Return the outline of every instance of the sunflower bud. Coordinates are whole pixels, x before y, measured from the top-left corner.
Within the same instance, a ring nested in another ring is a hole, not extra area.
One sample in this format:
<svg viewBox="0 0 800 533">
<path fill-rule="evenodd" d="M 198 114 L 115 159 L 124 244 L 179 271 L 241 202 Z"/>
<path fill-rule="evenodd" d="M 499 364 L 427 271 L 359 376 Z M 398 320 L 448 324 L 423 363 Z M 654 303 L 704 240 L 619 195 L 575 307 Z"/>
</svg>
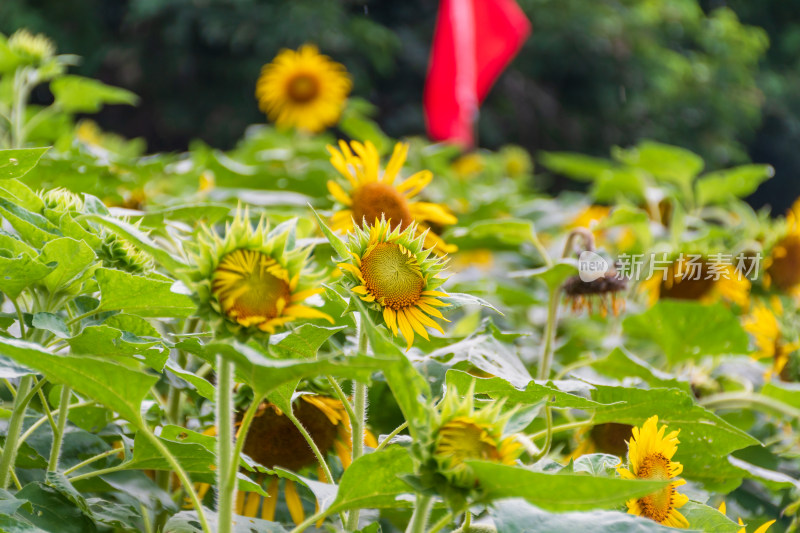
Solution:
<svg viewBox="0 0 800 533">
<path fill-rule="evenodd" d="M 233 334 L 273 333 L 287 323 L 302 318 L 320 318 L 334 322 L 327 314 L 301 303 L 310 296 L 321 293 L 324 289 L 311 286 L 318 280 L 316 276 L 306 270 L 310 248 L 287 248 L 290 229 L 278 228 L 270 233 L 266 220 L 262 217 L 255 229 L 251 226 L 247 211 L 240 211 L 227 226 L 223 237 L 208 228 L 201 237 L 200 248 L 194 259 L 198 267 L 194 274 L 196 292 L 201 304 L 200 311 L 219 327 Z"/>
<path fill-rule="evenodd" d="M 137 274 L 149 271 L 154 268 L 154 262 L 152 257 L 147 253 L 138 249 L 128 241 L 114 233 L 109 232 L 103 239 L 98 255 L 102 259 L 105 266 L 118 269 Z"/>
<path fill-rule="evenodd" d="M 49 190 L 40 195 L 46 208 L 59 214 L 67 212 L 79 212 L 83 211 L 84 205 L 83 199 L 78 195 L 65 188 L 58 188 Z"/>
<path fill-rule="evenodd" d="M 10 36 L 8 40 L 8 48 L 28 64 L 37 65 L 54 56 L 56 51 L 55 43 L 43 34 L 33 34 L 26 29 L 20 29 Z"/>
<path fill-rule="evenodd" d="M 434 432 L 433 456 L 440 472 L 455 486 L 463 488 L 475 487 L 476 481 L 465 461 L 470 460 L 485 460 L 513 466 L 523 451 L 522 444 L 515 435 L 504 435 L 504 429 L 514 411 L 501 413 L 503 401 L 493 402 L 479 409 L 475 409 L 472 388 L 462 400 L 455 388 L 449 388 L 442 401 Z"/>
</svg>

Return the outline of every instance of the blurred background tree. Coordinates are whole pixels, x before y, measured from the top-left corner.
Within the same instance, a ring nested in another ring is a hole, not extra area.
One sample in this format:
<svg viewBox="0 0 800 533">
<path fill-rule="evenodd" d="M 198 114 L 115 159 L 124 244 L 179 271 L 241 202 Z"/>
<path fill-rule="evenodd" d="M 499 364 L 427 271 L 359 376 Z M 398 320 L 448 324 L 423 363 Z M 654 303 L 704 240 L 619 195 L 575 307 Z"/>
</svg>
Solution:
<svg viewBox="0 0 800 533">
<path fill-rule="evenodd" d="M 800 133 L 800 99 L 797 95 L 800 1 L 770 0 L 756 3 L 740 0 L 518 0 L 534 25 L 533 35 L 484 103 L 479 126 L 480 145 L 493 148 L 510 142 L 531 150 L 570 150 L 605 156 L 612 145 L 629 145 L 644 137 L 682 146 L 701 154 L 713 168 L 753 160 L 774 164 L 778 176 L 753 199 L 757 203 L 769 202 L 781 212 L 800 191 L 789 177 L 800 174 L 800 151 L 795 149 Z M 22 26 L 54 37 L 62 53 L 77 53 L 85 58 L 77 72 L 132 90 L 143 98 L 139 108 L 110 107 L 97 119 L 104 128 L 132 137 L 145 137 L 150 150 L 183 150 L 194 137 L 221 148 L 231 147 L 250 123 L 265 121 L 252 96 L 259 69 L 281 49 L 315 41 L 323 51 L 346 65 L 354 77 L 354 93 L 376 104 L 380 125 L 394 137 L 424 132 L 421 98 L 438 1 L 434 0 L 377 1 L 349 0 L 113 0 L 4 0 L 0 6 L 0 31 L 7 34 Z M 44 89 L 35 96 L 45 102 L 50 97 Z"/>
</svg>

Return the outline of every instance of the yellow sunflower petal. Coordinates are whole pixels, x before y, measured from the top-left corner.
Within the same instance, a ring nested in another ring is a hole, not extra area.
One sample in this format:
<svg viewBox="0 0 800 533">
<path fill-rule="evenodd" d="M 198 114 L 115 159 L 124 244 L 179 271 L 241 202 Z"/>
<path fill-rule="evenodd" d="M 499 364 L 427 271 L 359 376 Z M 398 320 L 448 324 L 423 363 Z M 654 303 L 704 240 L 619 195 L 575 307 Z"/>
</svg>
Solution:
<svg viewBox="0 0 800 533">
<path fill-rule="evenodd" d="M 279 489 L 279 478 L 276 476 L 271 476 L 269 485 L 267 489 L 268 497 L 264 502 L 262 506 L 261 518 L 268 521 L 274 521 Z"/>
<path fill-rule="evenodd" d="M 353 204 L 349 196 L 338 183 L 330 179 L 327 183 L 328 190 L 335 199 L 344 205 L 349 206 Z"/>
<path fill-rule="evenodd" d="M 300 499 L 295 482 L 291 480 L 285 480 L 284 493 L 285 498 L 288 509 L 294 523 L 297 525 L 301 524 L 305 520 L 305 515 L 301 499 Z"/>
</svg>

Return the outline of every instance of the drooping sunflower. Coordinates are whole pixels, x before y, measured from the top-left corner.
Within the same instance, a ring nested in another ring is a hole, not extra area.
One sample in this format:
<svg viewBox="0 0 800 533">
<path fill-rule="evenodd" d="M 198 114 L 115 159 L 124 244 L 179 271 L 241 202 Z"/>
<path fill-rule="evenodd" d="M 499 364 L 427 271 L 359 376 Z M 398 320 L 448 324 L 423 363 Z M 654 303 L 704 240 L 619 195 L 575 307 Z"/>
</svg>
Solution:
<svg viewBox="0 0 800 533">
<path fill-rule="evenodd" d="M 462 400 L 455 388 L 449 387 L 442 401 L 436 419 L 434 430 L 433 456 L 440 472 L 456 486 L 467 488 L 472 488 L 475 484 L 471 471 L 464 461 L 473 459 L 490 461 L 512 466 L 523 452 L 523 447 L 517 436 L 505 434 L 505 427 L 513 414 L 513 410 L 502 414 L 503 400 L 489 403 L 479 409 L 475 408 L 472 388 Z"/>
<path fill-rule="evenodd" d="M 640 290 L 644 292 L 650 305 L 654 304 L 660 299 L 674 299 L 698 301 L 702 303 L 711 303 L 721 300 L 732 302 L 743 307 L 748 305 L 751 282 L 731 264 L 721 263 L 714 263 L 706 259 L 693 262 L 682 256 L 666 266 L 665 270 L 654 270 L 653 274 L 640 284 Z"/>
<path fill-rule="evenodd" d="M 449 295 L 436 289 L 446 280 L 438 277 L 443 267 L 444 260 L 431 255 L 432 250 L 424 248 L 425 235 L 416 235 L 416 227 L 412 224 L 402 231 L 398 225 L 393 230 L 384 218 L 366 229 L 357 228 L 349 234 L 348 247 L 352 262 L 338 264 L 339 268 L 350 276 L 357 283 L 351 290 L 363 300 L 382 312 L 385 323 L 395 336 L 400 332 L 406 341 L 409 350 L 417 334 L 428 340 L 427 326 L 443 332 L 442 328 L 431 317 L 447 321 L 437 308 L 450 305 L 438 299 Z"/>
<path fill-rule="evenodd" d="M 800 198 L 797 199 L 786 216 L 786 233 L 772 248 L 771 252 L 764 262 L 765 274 L 765 284 L 768 288 L 773 285 L 790 295 L 800 298 Z"/>
<path fill-rule="evenodd" d="M 679 431 L 673 431 L 665 435 L 667 425 L 658 428 L 658 416 L 652 416 L 640 428 L 634 427 L 632 431 L 632 437 L 628 443 L 628 460 L 630 469 L 618 465 L 617 470 L 623 479 L 674 480 L 658 491 L 638 499 L 627 500 L 628 513 L 649 518 L 664 525 L 679 528 L 688 528 L 688 520 L 677 510 L 688 502 L 688 497 L 677 492 L 677 487 L 685 484 L 685 480 L 675 478 L 683 471 L 683 465 L 672 460 L 677 450 Z"/>
<path fill-rule="evenodd" d="M 434 249 L 440 255 L 454 252 L 457 247 L 446 244 L 432 228 L 455 224 L 458 220 L 444 205 L 411 200 L 431 182 L 433 175 L 429 170 L 419 171 L 398 184 L 394 184 L 406 159 L 409 147 L 407 143 L 396 143 L 390 160 L 381 174 L 380 156 L 375 146 L 369 141 L 362 143 L 353 140 L 348 144 L 340 140 L 338 150 L 332 146 L 327 146 L 331 156 L 330 162 L 348 182 L 349 190 L 345 190 L 337 181 L 331 180 L 327 182 L 328 189 L 333 197 L 346 207 L 332 215 L 331 226 L 334 231 L 348 232 L 355 226 L 372 225 L 383 217 L 395 228 L 405 229 L 415 224 L 416 235 L 425 235 L 425 247 Z"/>
<path fill-rule="evenodd" d="M 280 127 L 292 127 L 311 132 L 317 132 L 337 123 L 345 104 L 352 85 L 350 78 L 344 66 L 319 53 L 317 47 L 307 43 L 296 50 L 282 49 L 270 64 L 263 67 L 256 86 L 256 95 L 261 110 L 267 113 L 268 117 Z"/>
<path fill-rule="evenodd" d="M 288 417 L 274 405 L 264 401 L 259 408 L 248 433 L 243 450 L 250 458 L 268 468 L 280 467 L 298 473 L 309 468 L 315 468 L 319 481 L 326 482 L 326 478 L 311 449 L 299 431 Z M 352 452 L 352 438 L 349 418 L 341 401 L 325 396 L 311 393 L 301 395 L 293 404 L 294 414 L 312 438 L 322 454 L 334 453 L 340 460 L 344 469 L 350 467 Z M 293 522 L 298 525 L 305 520 L 305 512 L 296 482 L 274 476 L 261 476 L 257 479 L 260 484 L 265 483 L 269 498 L 265 499 L 255 492 L 239 492 L 237 496 L 236 513 L 242 516 L 255 517 L 259 516 L 265 520 L 274 521 L 282 482 L 284 500 Z M 378 444 L 373 434 L 365 430 L 364 444 L 375 449 Z M 198 488 L 201 499 L 206 493 L 210 486 L 205 483 Z M 216 428 L 212 427 L 205 434 L 216 435 Z"/>
<path fill-rule="evenodd" d="M 624 298 L 618 298 L 618 294 L 626 290 L 627 286 L 627 278 L 618 276 L 616 270 L 611 269 L 599 278 L 589 281 L 584 281 L 578 276 L 574 276 L 567 279 L 562 288 L 565 296 L 575 312 L 585 309 L 591 314 L 593 310 L 593 303 L 597 301 L 601 315 L 605 317 L 609 310 L 616 317 L 624 306 Z"/>
<path fill-rule="evenodd" d="M 240 210 L 226 228 L 223 237 L 206 227 L 201 237 L 199 253 L 194 257 L 197 267 L 194 276 L 202 313 L 222 324 L 233 334 L 243 331 L 272 333 L 289 322 L 299 319 L 325 319 L 333 324 L 333 319 L 323 312 L 303 304 L 304 300 L 324 290 L 316 285 L 319 278 L 307 270 L 310 248 L 293 248 L 288 245 L 291 228 L 283 224 L 270 231 L 263 215 L 255 228 L 251 225 L 247 210 Z"/>
<path fill-rule="evenodd" d="M 768 529 L 777 521 L 773 519 L 763 524 L 756 529 L 753 533 L 767 533 Z M 726 513 L 726 505 L 724 501 L 720 505 L 718 509 L 724 516 Z M 738 525 L 744 526 L 744 522 L 742 520 L 739 516 L 738 521 Z M 746 528 L 742 527 L 737 533 L 746 533 Z"/>
<path fill-rule="evenodd" d="M 800 347 L 800 342 L 785 342 L 783 330 L 778 319 L 784 312 L 780 301 L 776 298 L 772 300 L 771 309 L 761 302 L 755 305 L 750 315 L 744 318 L 743 323 L 744 329 L 752 335 L 757 349 L 754 355 L 757 359 L 767 358 L 772 361 L 772 369 L 766 375 L 781 375 L 789 359 L 790 355 Z"/>
</svg>

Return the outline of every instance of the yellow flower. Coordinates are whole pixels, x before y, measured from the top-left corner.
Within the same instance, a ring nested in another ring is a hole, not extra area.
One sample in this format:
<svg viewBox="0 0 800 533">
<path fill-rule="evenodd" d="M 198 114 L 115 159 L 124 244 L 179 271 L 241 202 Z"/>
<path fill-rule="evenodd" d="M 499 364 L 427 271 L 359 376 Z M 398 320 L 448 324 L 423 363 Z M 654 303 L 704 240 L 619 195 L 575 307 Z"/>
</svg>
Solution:
<svg viewBox="0 0 800 533">
<path fill-rule="evenodd" d="M 224 238 L 207 229 L 201 239 L 201 251 L 195 258 L 198 265 L 195 275 L 197 283 L 196 289 L 204 311 L 221 319 L 230 331 L 236 333 L 243 330 L 272 333 L 289 322 L 300 319 L 324 319 L 333 323 L 331 316 L 301 303 L 309 297 L 322 292 L 322 288 L 314 287 L 315 277 L 306 270 L 309 248 L 287 248 L 290 229 L 282 226 L 270 233 L 264 217 L 254 229 L 250 224 L 247 211 L 239 211 L 233 221 L 227 224 Z"/>
<path fill-rule="evenodd" d="M 640 290 L 646 293 L 650 306 L 660 299 L 669 299 L 692 300 L 707 304 L 722 300 L 729 301 L 746 308 L 749 300 L 750 281 L 730 264 L 722 263 L 713 263 L 705 259 L 693 262 L 680 257 L 666 267 L 666 271 L 655 269 L 651 277 L 640 284 Z"/>
<path fill-rule="evenodd" d="M 473 152 L 460 156 L 451 163 L 451 169 L 459 179 L 468 179 L 476 176 L 484 170 L 485 166 L 485 162 L 483 156 L 479 153 Z"/>
<path fill-rule="evenodd" d="M 504 429 L 514 411 L 501 414 L 503 401 L 488 403 L 480 409 L 475 410 L 472 388 L 462 400 L 455 388 L 449 388 L 442 401 L 434 433 L 434 446 L 433 455 L 441 473 L 447 477 L 454 485 L 467 488 L 475 485 L 472 475 L 465 461 L 474 459 L 490 461 L 513 466 L 524 448 L 515 435 L 504 435 Z"/>
<path fill-rule="evenodd" d="M 788 343 L 784 342 L 782 330 L 777 317 L 782 315 L 783 309 L 778 298 L 772 300 L 772 310 L 762 303 L 758 303 L 749 315 L 743 321 L 744 329 L 753 336 L 757 349 L 754 355 L 757 359 L 768 358 L 772 360 L 772 370 L 766 374 L 780 375 L 788 362 L 790 354 L 800 347 L 800 342 Z"/>
<path fill-rule="evenodd" d="M 765 270 L 765 284 L 768 288 L 773 284 L 783 291 L 794 296 L 800 297 L 800 198 L 798 198 L 786 216 L 787 230 L 785 235 L 775 245 L 772 249 L 764 264 Z"/>
<path fill-rule="evenodd" d="M 393 231 L 385 219 L 381 219 L 376 225 L 366 229 L 357 228 L 349 236 L 348 247 L 352 262 L 338 264 L 340 269 L 350 275 L 357 284 L 350 290 L 382 312 L 385 323 L 395 336 L 400 332 L 406 340 L 409 350 L 417 334 L 428 340 L 427 326 L 444 333 L 442 329 L 431 317 L 446 320 L 437 308 L 450 305 L 438 299 L 448 295 L 436 289 L 445 281 L 438 277 L 444 260 L 431 256 L 431 249 L 425 249 L 423 244 L 424 236 L 414 237 L 417 229 L 412 225 L 401 231 L 397 225 Z"/>
<path fill-rule="evenodd" d="M 673 431 L 665 436 L 666 424 L 658 429 L 658 416 L 648 418 L 641 429 L 635 426 L 632 431 L 632 437 L 628 444 L 628 458 L 630 469 L 618 465 L 618 471 L 623 479 L 674 480 L 662 489 L 644 497 L 627 501 L 628 513 L 649 518 L 664 525 L 679 528 L 687 528 L 689 524 L 685 517 L 677 510 L 688 502 L 688 497 L 677 492 L 676 488 L 686 483 L 681 479 L 674 479 L 683 471 L 683 466 L 672 459 L 677 450 L 679 431 Z"/>
<path fill-rule="evenodd" d="M 297 51 L 284 49 L 268 64 L 264 66 L 257 82 L 256 93 L 260 109 L 266 113 L 271 121 L 275 122 L 279 127 L 293 127 L 311 132 L 317 132 L 337 123 L 345 104 L 352 85 L 348 74 L 344 66 L 319 53 L 315 45 L 305 44 Z"/>
<path fill-rule="evenodd" d="M 774 524 L 777 520 L 772 520 L 763 524 L 754 531 L 754 533 L 766 533 L 773 523 Z M 726 505 L 724 501 L 720 505 L 718 509 L 721 514 L 726 514 Z M 737 533 L 746 533 L 746 529 L 743 526 Z M 738 525 L 745 526 L 741 518 L 738 518 Z"/>
<path fill-rule="evenodd" d="M 268 468 L 278 467 L 297 472 L 309 467 L 316 467 L 318 479 L 324 483 L 326 479 L 311 449 L 297 428 L 275 405 L 265 402 L 260 406 L 248 433 L 243 450 L 250 458 Z M 345 408 L 339 400 L 316 394 L 302 394 L 293 406 L 294 414 L 311 436 L 322 454 L 336 453 L 345 470 L 351 464 L 352 444 L 350 423 Z M 256 492 L 239 492 L 237 496 L 236 514 L 252 517 L 260 516 L 263 520 L 274 521 L 281 480 L 276 476 L 260 476 L 259 483 L 268 481 L 267 490 L 270 498 L 264 499 Z M 305 518 L 305 511 L 295 482 L 286 478 L 283 482 L 284 499 L 294 524 L 301 524 Z M 368 447 L 377 447 L 378 443 L 371 432 L 365 430 L 364 441 Z M 201 499 L 210 486 L 203 484 L 199 486 Z M 216 436 L 216 428 L 212 427 L 204 433 Z"/>
<path fill-rule="evenodd" d="M 397 143 L 389 162 L 381 174 L 379 153 L 370 141 L 363 143 L 353 141 L 349 144 L 339 140 L 339 150 L 332 146 L 327 146 L 331 156 L 330 162 L 348 182 L 348 192 L 336 181 L 328 181 L 327 186 L 333 197 L 346 207 L 334 214 L 331 223 L 333 231 L 349 232 L 355 226 L 372 225 L 383 216 L 394 227 L 404 229 L 416 223 L 416 235 L 425 234 L 425 247 L 434 248 L 437 254 L 453 253 L 457 247 L 445 243 L 432 228 L 456 223 L 457 219 L 442 205 L 411 200 L 431 182 L 433 175 L 429 170 L 423 170 L 394 185 L 406 159 L 409 146 L 405 143 Z"/>
</svg>

